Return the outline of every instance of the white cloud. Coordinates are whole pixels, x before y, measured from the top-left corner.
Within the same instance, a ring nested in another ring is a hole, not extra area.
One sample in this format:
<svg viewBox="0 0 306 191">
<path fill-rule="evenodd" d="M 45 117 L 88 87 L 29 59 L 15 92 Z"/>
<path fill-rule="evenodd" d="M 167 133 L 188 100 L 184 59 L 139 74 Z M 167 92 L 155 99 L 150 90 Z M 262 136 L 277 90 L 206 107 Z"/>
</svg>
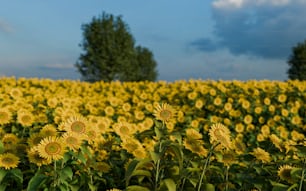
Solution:
<svg viewBox="0 0 306 191">
<path fill-rule="evenodd" d="M 219 8 L 230 8 L 228 7 L 234 8 L 238 8 L 242 7 L 246 0 L 216 0 L 213 2 L 213 6 Z"/>
</svg>

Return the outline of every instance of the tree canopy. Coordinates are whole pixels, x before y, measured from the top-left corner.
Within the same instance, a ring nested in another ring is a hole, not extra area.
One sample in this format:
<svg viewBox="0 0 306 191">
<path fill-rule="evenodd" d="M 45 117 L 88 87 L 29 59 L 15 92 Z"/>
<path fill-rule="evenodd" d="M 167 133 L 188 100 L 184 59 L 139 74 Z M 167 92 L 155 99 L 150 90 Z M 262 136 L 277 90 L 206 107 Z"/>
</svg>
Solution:
<svg viewBox="0 0 306 191">
<path fill-rule="evenodd" d="M 111 14 L 104 13 L 98 17 L 94 17 L 90 23 L 82 25 L 83 35 L 83 40 L 80 46 L 84 49 L 75 65 L 82 76 L 83 80 L 91 82 L 100 81 L 100 80 L 109 82 L 114 80 L 125 81 L 141 81 L 145 80 L 152 81 L 156 80 L 158 73 L 156 69 L 157 64 L 153 57 L 153 53 L 149 49 L 139 46 L 135 46 L 135 41 L 129 30 L 128 26 L 122 19 L 120 15 L 116 17 Z"/>
<path fill-rule="evenodd" d="M 295 46 L 292 49 L 292 53 L 289 58 L 288 62 L 289 66 L 289 68 L 287 72 L 289 79 L 294 80 L 306 80 L 306 39 L 303 43 L 299 43 Z"/>
</svg>

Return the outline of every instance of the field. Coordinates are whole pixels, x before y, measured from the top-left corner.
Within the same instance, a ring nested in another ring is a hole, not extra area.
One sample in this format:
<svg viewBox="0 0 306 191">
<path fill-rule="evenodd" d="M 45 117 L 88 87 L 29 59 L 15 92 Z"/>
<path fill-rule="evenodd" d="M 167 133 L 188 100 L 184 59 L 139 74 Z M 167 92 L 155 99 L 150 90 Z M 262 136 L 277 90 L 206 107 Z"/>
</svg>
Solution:
<svg viewBox="0 0 306 191">
<path fill-rule="evenodd" d="M 0 78 L 0 190 L 59 190 L 63 191 L 94 190 L 162 191 L 166 190 L 173 191 L 228 190 L 265 191 L 306 190 L 305 174 L 306 166 L 306 143 L 305 139 L 306 123 L 306 82 L 290 81 L 285 82 L 275 81 L 206 81 L 196 80 L 169 82 L 103 82 L 89 83 L 77 81 L 21 78 Z"/>
</svg>

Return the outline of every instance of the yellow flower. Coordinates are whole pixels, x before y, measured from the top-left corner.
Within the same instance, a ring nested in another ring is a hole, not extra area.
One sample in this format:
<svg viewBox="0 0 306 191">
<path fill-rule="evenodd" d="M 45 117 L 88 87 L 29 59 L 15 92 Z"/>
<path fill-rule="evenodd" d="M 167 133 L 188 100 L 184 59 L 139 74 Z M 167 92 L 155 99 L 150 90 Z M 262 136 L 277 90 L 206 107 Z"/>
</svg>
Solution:
<svg viewBox="0 0 306 191">
<path fill-rule="evenodd" d="M 22 97 L 23 95 L 22 90 L 21 92 L 20 88 L 12 88 L 9 93 L 11 97 L 13 97 L 15 99 Z"/>
<path fill-rule="evenodd" d="M 270 105 L 271 104 L 271 100 L 267 97 L 265 98 L 264 99 L 264 104 L 266 105 Z"/>
<path fill-rule="evenodd" d="M 187 129 L 186 130 L 186 137 L 190 139 L 202 139 L 202 137 L 203 137 L 201 133 L 200 133 L 194 129 L 193 128 L 189 128 Z"/>
<path fill-rule="evenodd" d="M 230 149 L 232 145 L 231 144 L 231 133 L 229 129 L 227 127 L 220 123 L 216 123 L 218 124 L 213 124 L 209 130 L 210 142 L 212 144 L 218 144 L 220 143 L 222 147 L 224 147 L 228 149 Z"/>
<path fill-rule="evenodd" d="M 186 137 L 188 138 L 184 139 L 183 144 L 186 149 L 191 151 L 191 152 L 203 157 L 206 157 L 208 153 L 207 149 L 206 149 L 203 147 L 204 143 L 202 140 L 192 139 L 194 138 L 190 138 Z"/>
<path fill-rule="evenodd" d="M 2 125 L 10 123 L 12 119 L 12 113 L 9 109 L 5 108 L 0 108 L 0 125 Z"/>
<path fill-rule="evenodd" d="M 237 133 L 242 133 L 244 130 L 244 125 L 242 123 L 238 123 L 237 125 L 236 123 L 235 130 Z"/>
<path fill-rule="evenodd" d="M 220 97 L 216 97 L 213 102 L 215 106 L 218 106 L 222 104 L 222 99 Z"/>
<path fill-rule="evenodd" d="M 198 109 L 201 109 L 203 107 L 204 103 L 201 99 L 197 99 L 195 103 L 195 107 Z"/>
<path fill-rule="evenodd" d="M 232 104 L 229 102 L 228 102 L 224 104 L 224 108 L 226 112 L 227 111 L 228 112 L 232 110 Z"/>
<path fill-rule="evenodd" d="M 252 116 L 248 114 L 248 116 L 247 114 L 244 118 L 244 123 L 247 124 L 251 124 L 253 120 L 253 117 Z"/>
<path fill-rule="evenodd" d="M 56 136 L 57 134 L 57 130 L 55 126 L 51 124 L 48 124 L 44 126 L 43 127 L 40 131 L 41 135 L 46 136 L 44 137 L 51 136 Z"/>
<path fill-rule="evenodd" d="M 255 158 L 259 161 L 264 162 L 262 163 L 267 163 L 271 162 L 271 159 L 270 154 L 263 149 L 259 147 L 256 148 L 252 150 L 254 151 L 250 153 L 254 156 L 255 156 Z"/>
<path fill-rule="evenodd" d="M 256 107 L 255 107 L 254 111 L 256 114 L 260 114 L 262 111 L 262 107 L 258 106 Z"/>
<path fill-rule="evenodd" d="M 286 101 L 287 97 L 285 94 L 281 94 L 278 96 L 278 100 L 280 103 L 284 103 Z"/>
<path fill-rule="evenodd" d="M 226 166 L 230 166 L 235 163 L 237 163 L 237 158 L 236 153 L 228 151 L 226 151 L 222 153 L 222 157 L 217 157 L 217 160 L 222 163 Z"/>
<path fill-rule="evenodd" d="M 6 169 L 7 170 L 12 168 L 16 168 L 18 165 L 20 161 L 19 162 L 19 157 L 18 157 L 15 155 L 11 153 L 3 153 L 5 154 L 0 154 L 0 167 L 2 167 Z"/>
<path fill-rule="evenodd" d="M 276 148 L 277 148 L 282 152 L 283 151 L 282 140 L 278 137 L 276 136 L 278 135 L 272 134 L 271 134 L 269 138 L 270 138 L 271 142 L 273 143 Z"/>
<path fill-rule="evenodd" d="M 293 166 L 287 165 L 282 165 L 281 167 L 280 165 L 278 172 L 278 176 L 279 176 L 281 180 L 287 181 L 287 182 L 292 184 L 293 182 L 294 184 L 294 181 L 292 177 L 291 176 L 291 172 L 294 168 Z"/>
<path fill-rule="evenodd" d="M 122 138 L 128 138 L 134 134 L 136 129 L 134 126 L 135 125 L 128 122 L 122 122 L 120 123 L 115 123 L 112 127 L 115 133 L 121 137 Z"/>
<path fill-rule="evenodd" d="M 40 156 L 47 159 L 54 160 L 58 160 L 62 159 L 66 151 L 65 148 L 63 140 L 57 137 L 53 136 L 49 136 L 49 137 L 44 138 L 41 142 L 37 147 L 37 151 L 38 151 Z"/>
<path fill-rule="evenodd" d="M 67 119 L 67 120 L 60 124 L 59 129 L 62 130 L 69 132 L 73 132 L 78 134 L 84 138 L 86 137 L 86 134 L 88 127 L 87 128 L 88 123 L 87 119 L 81 115 L 75 114 Z"/>
<path fill-rule="evenodd" d="M 106 106 L 104 110 L 105 114 L 108 116 L 113 116 L 115 112 L 114 108 L 111 106 Z"/>
<path fill-rule="evenodd" d="M 82 143 L 82 139 L 80 137 L 77 133 L 69 132 L 67 132 L 62 135 L 62 139 L 65 145 L 70 149 L 74 151 L 76 151 L 80 148 Z"/>
<path fill-rule="evenodd" d="M 28 111 L 24 110 L 20 110 L 22 111 L 17 112 L 17 122 L 21 124 L 23 126 L 31 126 L 34 122 L 34 118 L 33 114 Z"/>
<path fill-rule="evenodd" d="M 44 158 L 39 155 L 39 153 L 35 147 L 34 147 L 29 150 L 27 155 L 30 163 L 33 163 L 40 167 L 40 166 L 45 165 L 51 164 L 52 162 L 52 160 Z"/>
<path fill-rule="evenodd" d="M 175 115 L 175 111 L 169 104 L 165 103 L 162 104 L 157 106 L 154 111 L 153 115 L 155 116 L 157 120 L 162 120 L 160 121 L 166 122 L 172 119 Z"/>
</svg>

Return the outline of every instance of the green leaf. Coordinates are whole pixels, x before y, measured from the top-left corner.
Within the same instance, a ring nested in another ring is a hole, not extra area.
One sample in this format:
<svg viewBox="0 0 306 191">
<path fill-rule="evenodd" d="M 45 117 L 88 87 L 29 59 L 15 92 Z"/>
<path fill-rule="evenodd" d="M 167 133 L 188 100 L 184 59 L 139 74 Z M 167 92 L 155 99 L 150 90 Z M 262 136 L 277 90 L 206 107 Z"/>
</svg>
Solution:
<svg viewBox="0 0 306 191">
<path fill-rule="evenodd" d="M 273 187 L 272 191 L 288 191 L 286 190 L 290 187 L 288 186 L 287 185 L 272 181 L 270 181 Z"/>
<path fill-rule="evenodd" d="M 160 154 L 156 153 L 157 152 L 150 151 L 150 153 L 151 157 L 155 164 L 157 163 L 157 162 L 160 158 Z"/>
<path fill-rule="evenodd" d="M 39 174 L 37 174 L 31 178 L 28 184 L 27 191 L 35 191 L 39 190 L 40 184 L 41 186 L 44 182 L 44 181 L 47 177 L 47 176 L 37 173 Z"/>
<path fill-rule="evenodd" d="M 127 186 L 129 183 L 129 181 L 132 176 L 133 173 L 136 168 L 137 165 L 139 161 L 138 160 L 134 160 L 130 162 L 128 166 L 125 174 L 126 184 Z"/>
<path fill-rule="evenodd" d="M 89 182 L 88 181 L 88 185 L 90 189 L 90 191 L 96 191 L 97 190 L 96 186 L 95 186 Z"/>
<path fill-rule="evenodd" d="M 171 144 L 171 146 L 170 144 L 168 148 L 173 154 L 174 152 L 175 157 L 179 162 L 179 166 L 181 170 L 183 167 L 183 153 L 181 147 L 177 144 Z"/>
<path fill-rule="evenodd" d="M 8 171 L 4 170 L 5 169 L 0 169 L 0 184 L 6 175 Z"/>
<path fill-rule="evenodd" d="M 61 170 L 60 174 L 60 178 L 64 180 L 66 180 L 68 177 L 71 181 L 73 174 L 73 173 L 72 169 L 68 166 L 67 166 Z"/>
<path fill-rule="evenodd" d="M 13 169 L 9 171 L 12 176 L 14 177 L 17 182 L 22 183 L 23 181 L 23 175 L 21 170 L 16 168 Z"/>
<path fill-rule="evenodd" d="M 1 155 L 4 151 L 4 146 L 2 141 L 0 141 L 0 153 Z"/>
<path fill-rule="evenodd" d="M 176 191 L 176 185 L 174 181 L 172 180 L 174 179 L 167 178 L 169 179 L 165 179 L 163 180 L 166 185 L 168 189 L 168 191 Z"/>
<path fill-rule="evenodd" d="M 209 191 L 215 191 L 215 188 L 213 184 L 207 183 L 206 183 L 203 188 L 205 188 L 202 190 Z"/>
<path fill-rule="evenodd" d="M 139 160 L 138 164 L 136 165 L 135 169 L 137 169 L 141 168 L 146 165 L 152 161 L 151 159 L 145 158 L 146 159 Z"/>
<path fill-rule="evenodd" d="M 0 184 L 0 191 L 6 191 L 7 184 Z"/>
<path fill-rule="evenodd" d="M 149 191 L 151 190 L 146 187 L 135 185 L 131 185 L 133 186 L 128 186 L 126 189 L 126 191 Z"/>
<path fill-rule="evenodd" d="M 159 128 L 156 126 L 155 125 L 154 129 L 156 136 L 158 139 L 159 141 L 163 136 L 163 135 Z"/>
<path fill-rule="evenodd" d="M 150 171 L 144 170 L 134 170 L 130 177 L 135 176 L 142 176 L 151 177 L 152 176 Z"/>
</svg>

